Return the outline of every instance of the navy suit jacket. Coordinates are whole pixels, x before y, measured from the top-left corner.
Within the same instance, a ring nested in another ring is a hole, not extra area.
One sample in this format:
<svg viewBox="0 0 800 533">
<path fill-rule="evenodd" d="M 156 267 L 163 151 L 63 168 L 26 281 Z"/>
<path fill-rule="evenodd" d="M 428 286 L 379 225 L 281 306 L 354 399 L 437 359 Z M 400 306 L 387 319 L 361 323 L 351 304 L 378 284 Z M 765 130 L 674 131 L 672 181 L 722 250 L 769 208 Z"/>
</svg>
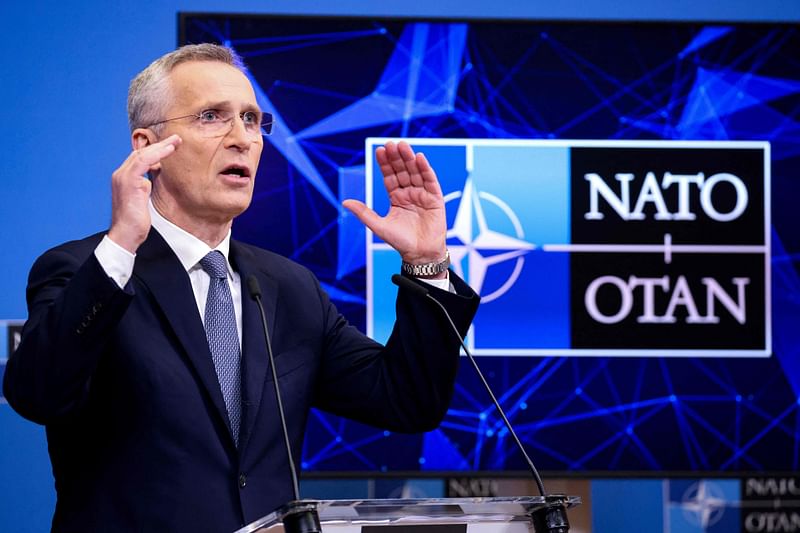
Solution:
<svg viewBox="0 0 800 533">
<path fill-rule="evenodd" d="M 26 418 L 45 425 L 57 492 L 54 532 L 119 531 L 232 531 L 266 514 L 292 498 L 290 478 L 258 309 L 249 296 L 243 294 L 243 419 L 238 450 L 234 444 L 222 396 L 188 276 L 171 249 L 153 229 L 138 251 L 132 278 L 123 290 L 108 278 L 93 254 L 102 234 L 64 244 L 41 255 L 30 272 L 28 291 L 29 315 L 18 350 L 8 359 L 3 388 L 10 405 Z M 395 330 L 384 348 L 345 322 L 309 270 L 263 249 L 232 241 L 229 260 L 244 282 L 253 273 L 261 286 L 294 457 L 299 459 L 309 408 L 314 407 L 394 431 L 417 432 L 437 427 L 451 399 L 458 362 L 458 343 L 433 303 L 399 290 Z M 478 298 L 462 281 L 451 275 L 458 295 L 431 288 L 432 294 L 447 307 L 464 335 L 477 308 Z"/>
</svg>

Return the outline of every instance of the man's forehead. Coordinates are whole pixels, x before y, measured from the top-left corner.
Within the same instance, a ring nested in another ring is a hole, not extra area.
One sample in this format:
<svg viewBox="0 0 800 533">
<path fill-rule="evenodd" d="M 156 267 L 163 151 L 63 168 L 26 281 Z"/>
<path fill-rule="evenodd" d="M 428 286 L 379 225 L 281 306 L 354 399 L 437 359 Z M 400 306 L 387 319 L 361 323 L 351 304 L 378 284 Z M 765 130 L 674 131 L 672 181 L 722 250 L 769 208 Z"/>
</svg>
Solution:
<svg viewBox="0 0 800 533">
<path fill-rule="evenodd" d="M 179 101 L 188 99 L 193 100 L 226 101 L 242 101 L 255 104 L 255 94 L 249 79 L 238 68 L 222 62 L 214 61 L 188 61 L 175 66 L 170 73 L 169 77 L 175 99 Z"/>
</svg>

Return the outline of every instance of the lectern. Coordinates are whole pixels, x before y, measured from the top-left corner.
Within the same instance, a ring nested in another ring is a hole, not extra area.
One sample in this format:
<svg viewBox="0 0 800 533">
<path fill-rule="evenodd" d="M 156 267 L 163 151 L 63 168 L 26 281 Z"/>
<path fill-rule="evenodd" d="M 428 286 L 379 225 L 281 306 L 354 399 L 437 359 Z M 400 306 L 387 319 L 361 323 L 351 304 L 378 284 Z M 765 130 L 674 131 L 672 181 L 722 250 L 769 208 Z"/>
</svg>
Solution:
<svg viewBox="0 0 800 533">
<path fill-rule="evenodd" d="M 294 516 L 303 516 L 305 512 L 316 508 L 322 533 L 525 533 L 544 531 L 568 531 L 568 524 L 537 524 L 536 521 L 547 520 L 543 514 L 537 512 L 549 507 L 561 505 L 566 508 L 580 504 L 580 498 L 576 496 L 549 495 L 545 497 L 448 498 L 416 499 L 335 500 L 302 500 L 291 502 L 272 513 L 246 526 L 234 533 L 280 533 L 284 531 L 284 520 L 289 524 Z"/>
</svg>

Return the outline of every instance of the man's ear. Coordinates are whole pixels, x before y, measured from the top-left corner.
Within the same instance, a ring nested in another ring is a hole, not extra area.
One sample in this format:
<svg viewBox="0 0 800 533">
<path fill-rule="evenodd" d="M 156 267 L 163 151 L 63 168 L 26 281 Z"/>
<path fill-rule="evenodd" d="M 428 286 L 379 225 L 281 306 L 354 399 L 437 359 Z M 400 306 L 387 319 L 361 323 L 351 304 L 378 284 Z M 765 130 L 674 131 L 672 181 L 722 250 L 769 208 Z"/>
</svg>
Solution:
<svg viewBox="0 0 800 533">
<path fill-rule="evenodd" d="M 145 128 L 136 128 L 131 135 L 132 148 L 135 150 L 140 150 L 159 141 L 156 134 L 152 130 Z M 152 173 L 159 171 L 161 166 L 160 163 L 156 163 L 149 168 L 148 177 L 152 179 Z"/>
<path fill-rule="evenodd" d="M 158 141 L 157 137 L 152 130 L 145 128 L 137 128 L 132 132 L 131 136 L 132 148 L 135 150 L 139 150 Z"/>
</svg>

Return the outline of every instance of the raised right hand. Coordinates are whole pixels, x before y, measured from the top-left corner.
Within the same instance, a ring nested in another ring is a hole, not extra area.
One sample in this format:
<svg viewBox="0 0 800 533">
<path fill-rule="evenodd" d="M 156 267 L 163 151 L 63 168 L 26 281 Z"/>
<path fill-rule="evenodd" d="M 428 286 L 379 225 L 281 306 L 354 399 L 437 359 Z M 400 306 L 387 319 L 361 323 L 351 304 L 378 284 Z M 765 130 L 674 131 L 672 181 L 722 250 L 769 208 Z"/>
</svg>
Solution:
<svg viewBox="0 0 800 533">
<path fill-rule="evenodd" d="M 112 175 L 112 221 L 107 237 L 133 254 L 146 238 L 149 232 L 151 223 L 148 205 L 152 184 L 144 175 L 162 160 L 172 154 L 182 141 L 178 135 L 171 135 L 163 140 L 133 151 L 118 169 Z"/>
</svg>

